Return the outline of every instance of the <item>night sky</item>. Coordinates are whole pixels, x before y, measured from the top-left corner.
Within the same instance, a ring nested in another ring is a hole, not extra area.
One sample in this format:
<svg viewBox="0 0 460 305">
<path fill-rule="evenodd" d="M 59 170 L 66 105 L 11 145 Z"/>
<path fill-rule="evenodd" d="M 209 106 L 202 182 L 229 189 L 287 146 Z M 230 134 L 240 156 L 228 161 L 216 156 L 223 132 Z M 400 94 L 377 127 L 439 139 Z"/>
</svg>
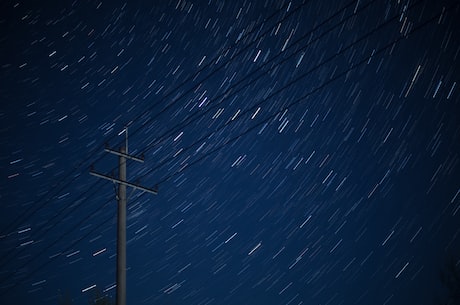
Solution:
<svg viewBox="0 0 460 305">
<path fill-rule="evenodd" d="M 66 295 L 77 305 L 85 305 L 97 289 L 115 299 L 117 202 L 115 184 L 88 174 L 92 165 L 97 172 L 117 176 L 118 157 L 104 151 L 105 144 L 117 151 L 125 142 L 125 126 L 129 129 L 129 154 L 146 157 L 144 163 L 128 161 L 128 181 L 159 190 L 158 196 L 128 189 L 127 262 L 127 304 L 438 304 L 448 296 L 438 276 L 451 258 L 460 265 L 460 6 L 458 1 L 376 1 L 260 0 L 72 1 L 3 1 L 0 5 L 0 267 L 0 304 L 57 304 Z"/>
</svg>

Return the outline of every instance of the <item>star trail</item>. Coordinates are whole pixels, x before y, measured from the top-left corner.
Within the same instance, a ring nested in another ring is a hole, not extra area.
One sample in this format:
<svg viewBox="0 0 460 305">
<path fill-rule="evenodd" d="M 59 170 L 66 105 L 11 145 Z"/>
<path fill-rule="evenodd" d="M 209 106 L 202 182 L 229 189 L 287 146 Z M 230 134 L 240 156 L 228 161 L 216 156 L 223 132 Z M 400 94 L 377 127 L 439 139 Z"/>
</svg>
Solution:
<svg viewBox="0 0 460 305">
<path fill-rule="evenodd" d="M 90 176 L 92 167 L 107 175 L 117 175 L 117 157 L 104 151 L 107 146 L 116 150 L 125 143 L 125 127 L 129 130 L 129 154 L 144 157 L 144 163 L 128 162 L 128 181 L 159 191 L 156 196 L 127 188 L 127 304 L 441 304 L 450 294 L 438 277 L 450 259 L 460 269 L 460 94 L 460 4 L 454 0 L 385 1 L 377 0 L 329 1 L 307 0 L 277 1 L 272 0 L 198 1 L 178 0 L 125 2 L 76 0 L 72 2 L 3 1 L 0 5 L 0 175 L 0 304 L 62 304 L 66 298 L 76 305 L 89 303 L 96 291 L 114 300 L 116 291 L 117 211 L 116 184 Z"/>
</svg>

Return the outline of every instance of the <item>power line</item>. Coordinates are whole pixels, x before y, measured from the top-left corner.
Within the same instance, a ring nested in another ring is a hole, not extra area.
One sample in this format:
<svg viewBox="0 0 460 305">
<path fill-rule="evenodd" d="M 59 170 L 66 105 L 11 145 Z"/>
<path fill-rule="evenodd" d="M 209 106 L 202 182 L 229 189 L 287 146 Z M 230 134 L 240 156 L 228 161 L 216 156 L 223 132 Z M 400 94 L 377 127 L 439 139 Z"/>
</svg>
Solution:
<svg viewBox="0 0 460 305">
<path fill-rule="evenodd" d="M 247 49 L 256 41 L 263 37 L 271 31 L 272 26 L 269 31 L 268 29 L 263 33 L 256 39 L 247 46 L 241 51 L 222 64 L 209 75 L 200 81 L 199 84 L 205 80 L 209 79 L 212 74 L 226 66 L 230 61 L 234 59 L 241 54 Z M 14 227 L 26 219 L 31 217 L 34 215 L 48 203 L 52 200 L 55 195 L 52 197 L 43 204 L 37 206 L 31 211 L 22 215 L 11 224 L 10 223 L 10 227 Z M 183 85 L 189 80 L 194 78 L 199 75 L 199 73 L 212 64 L 218 57 L 218 55 L 205 66 L 195 73 L 195 74 L 179 85 L 174 88 L 177 89 Z M 243 40 L 254 32 L 259 26 L 255 26 L 252 30 L 248 32 L 241 38 L 228 48 L 220 53 L 223 54 L 232 48 L 237 45 L 238 42 Z M 309 1 L 304 1 L 304 2 L 285 16 L 279 21 L 275 25 L 280 23 L 284 21 L 290 17 Z M 73 179 L 63 186 L 55 193 L 58 194 L 74 182 L 79 175 L 73 177 Z M 271 19 L 278 13 L 288 6 L 290 4 L 287 4 L 281 8 L 281 9 L 274 13 L 265 20 L 265 22 Z M 179 98 L 172 103 L 167 106 L 168 108 L 181 99 Z M 7 257 L 14 253 L 14 249 L 8 253 L 6 257 Z M 55 215 L 55 216 L 59 216 L 65 209 L 65 208 Z M 175 90 L 171 90 L 167 95 L 171 95 Z M 160 114 L 166 110 L 166 108 L 160 112 Z M 186 95 L 188 92 L 184 94 L 183 93 L 182 97 Z M 48 191 L 44 196 L 48 195 Z M 80 166 L 83 162 L 78 165 Z M 100 160 L 100 158 L 95 161 Z M 48 220 L 47 224 L 50 222 Z"/>
<path fill-rule="evenodd" d="M 201 118 L 216 108 L 224 101 L 235 95 L 242 90 L 259 80 L 261 76 L 253 79 L 240 88 L 236 89 L 236 91 L 231 91 L 240 84 L 252 76 L 257 72 L 261 70 L 265 73 L 267 73 L 277 68 L 282 64 L 303 51 L 303 49 L 318 41 L 333 30 L 337 28 L 368 7 L 377 0 L 372 0 L 353 13 L 344 18 L 339 22 L 335 24 L 316 38 L 310 41 L 305 45 L 301 46 L 297 51 L 286 57 L 280 62 L 268 70 L 262 70 L 268 65 L 287 51 L 297 45 L 297 43 L 308 37 L 312 33 L 319 28 L 337 16 L 345 10 L 353 5 L 356 5 L 356 0 L 349 3 L 309 31 L 286 48 L 284 52 L 282 51 L 277 54 L 252 71 L 222 93 L 212 99 L 221 101 L 208 107 L 202 112 L 196 112 L 161 135 L 153 142 L 149 143 L 149 147 L 143 152 L 147 152 L 152 149 L 157 145 L 161 143 L 174 133 L 186 127 L 191 123 Z"/>
<path fill-rule="evenodd" d="M 93 229 L 88 232 L 80 238 L 76 240 L 67 247 L 61 252 L 61 254 L 69 251 L 73 248 L 79 243 L 83 240 L 85 239 L 102 226 L 109 222 L 113 217 L 112 216 L 107 218 L 97 226 L 94 226 Z M 53 260 L 54 259 L 49 258 L 49 260 L 34 269 L 27 274 L 29 278 L 34 275 L 39 271 L 50 264 Z M 11 286 L 7 287 L 8 289 L 12 289 L 20 285 L 22 283 L 19 281 L 14 282 Z M 0 295 L 4 295 L 8 292 L 5 289 L 3 293 L 0 292 Z M 29 262 L 21 267 L 21 268 L 26 266 L 30 261 Z M 43 250 L 39 255 L 43 254 L 44 252 Z M 44 249 L 48 251 L 48 248 Z M 54 245 L 53 243 L 50 247 Z M 57 240 L 56 243 L 58 242 Z"/>
<path fill-rule="evenodd" d="M 236 55 L 232 56 L 232 58 L 228 60 L 224 63 L 218 68 L 219 69 L 223 68 L 225 66 L 238 55 L 242 54 L 242 51 L 241 51 Z M 48 232 L 57 225 L 58 221 L 57 223 L 56 221 L 54 225 L 49 227 L 47 231 L 46 229 L 46 233 Z M 256 41 L 271 31 L 265 31 L 259 38 L 254 40 L 255 41 Z M 59 216 L 65 209 L 64 209 L 55 215 L 55 216 Z M 302 5 L 298 7 L 295 10 L 291 11 L 291 14 L 299 9 Z M 281 22 L 291 15 L 287 15 L 282 21 L 277 22 L 277 24 Z M 76 209 L 73 209 L 66 214 L 67 215 Z M 253 31 L 247 33 L 247 36 L 249 36 Z M 40 209 L 36 208 L 34 212 L 38 211 Z M 12 251 L 7 255 L 10 255 L 14 252 Z M 191 78 L 193 78 L 197 75 L 199 74 L 197 73 L 195 73 L 196 75 Z M 52 221 L 48 221 L 46 224 L 50 223 Z M 204 79 L 200 81 L 200 84 L 203 80 L 204 82 Z M 246 48 L 242 50 L 244 50 L 248 48 L 247 46 Z M 72 182 L 76 179 L 74 179 L 70 182 Z M 178 100 L 179 99 L 176 99 L 176 103 Z M 204 68 L 200 70 L 201 72 Z M 54 216 L 53 219 L 56 219 Z M 319 26 L 315 27 L 318 28 Z M 350 5 L 349 3 L 348 7 Z M 212 63 L 212 62 L 213 61 L 209 62 Z M 217 69 L 215 70 L 216 72 L 217 70 Z M 68 185 L 67 183 L 66 187 Z M 63 189 L 65 187 L 64 185 Z M 25 250 L 20 251 L 21 252 Z M 305 3 L 304 1 L 304 3 L 303 6 Z M 341 11 L 340 9 L 339 12 Z M 241 38 L 240 41 L 242 40 Z M 171 93 L 173 92 L 172 90 Z"/>
<path fill-rule="evenodd" d="M 49 189 L 42 197 L 38 199 L 36 203 L 46 199 L 41 205 L 37 205 L 31 210 L 27 210 L 21 214 L 9 224 L 5 230 L 6 232 L 11 231 L 25 221 L 31 218 L 40 210 L 53 200 L 56 195 L 63 191 L 68 187 L 73 184 L 80 175 L 74 175 L 72 179 L 63 185 L 58 190 L 55 186 Z M 291 5 L 287 3 L 267 18 L 261 23 L 253 27 L 253 29 L 247 32 L 230 46 L 222 51 L 201 68 L 194 74 L 170 91 L 166 96 L 170 96 L 178 89 L 187 83 L 189 80 L 194 79 L 204 70 L 212 65 L 220 56 L 233 48 L 239 43 L 251 35 L 261 26 L 266 22 L 278 15 L 278 14 Z M 246 47 L 231 58 L 222 64 L 209 75 L 198 82 L 198 84 L 208 79 L 219 70 L 221 69 L 231 61 L 246 50 L 256 41 L 268 34 L 274 26 L 288 19 L 310 0 L 307 0 L 284 16 L 281 20 L 278 21 L 254 40 Z M 58 218 L 67 208 L 63 208 L 50 219 L 46 223 L 43 227 L 51 223 L 51 219 L 57 219 L 57 221 L 46 230 L 45 233 L 49 232 L 53 228 L 60 222 Z M 58 185 L 63 183 L 75 169 L 79 168 L 83 163 L 87 162 L 89 158 L 82 161 L 63 179 L 61 179 Z M 15 252 L 16 248 L 13 248 L 3 259 L 2 267 L 7 262 L 9 257 Z M 156 118 L 180 99 L 179 97 L 154 117 Z M 76 206 L 64 215 L 67 215 L 77 209 L 80 206 Z M 191 89 L 182 96 L 183 97 L 197 86 L 196 85 Z M 34 233 L 36 234 L 40 233 L 40 229 Z M 25 248 L 18 251 L 21 252 L 25 251 Z M 96 161 L 96 162 L 102 158 L 100 156 Z M 47 197 L 52 193 L 54 194 L 50 197 Z M 140 118 L 143 114 L 143 113 L 137 117 Z M 153 109 L 153 106 L 148 109 Z M 109 140 L 113 138 L 113 135 Z M 96 149 L 100 147 L 99 145 Z"/>
<path fill-rule="evenodd" d="M 209 74 L 197 82 L 198 85 L 193 86 L 175 99 L 155 115 L 149 118 L 143 125 L 149 124 L 151 122 L 166 111 L 189 93 L 196 89 L 199 84 L 211 78 L 216 73 L 225 67 L 230 62 L 250 48 L 256 42 L 271 32 L 276 25 L 285 21 L 291 17 L 311 0 L 304 0 L 302 4 L 299 5 L 288 13 L 280 20 L 266 30 L 241 50 L 222 63 Z M 186 79 L 163 96 L 163 98 L 169 97 L 177 92 L 177 90 L 192 80 L 195 80 L 202 71 L 206 68 L 215 64 L 220 57 L 238 44 L 239 42 L 244 40 L 256 31 L 259 26 L 264 24 L 260 24 L 253 27 L 253 29 L 246 33 L 229 47 L 225 49 L 208 62 L 203 68 L 201 68 L 191 76 L 187 77 Z M 269 16 L 265 22 L 271 19 L 278 13 L 286 8 L 290 7 L 290 3 L 286 3 L 281 9 Z M 144 115 L 146 111 L 151 111 L 156 105 L 152 105 L 140 114 L 133 120 L 131 122 L 138 120 Z M 130 134 L 134 135 L 141 130 L 143 126 L 140 126 Z M 131 124 L 127 124 L 128 128 Z"/>
<path fill-rule="evenodd" d="M 231 95 L 228 95 L 230 91 L 257 72 L 261 70 L 288 50 L 294 47 L 299 42 L 308 37 L 312 33 L 352 6 L 356 6 L 356 1 L 353 0 L 341 8 L 298 39 L 284 50 L 280 52 L 269 60 L 247 75 L 213 99 L 217 100 L 222 98 L 222 100 L 215 104 L 209 107 L 204 111 L 200 112 L 196 112 L 181 122 L 159 136 L 153 143 L 149 143 L 149 147 L 144 152 L 144 153 L 148 151 L 164 141 L 169 136 L 183 128 L 187 127 L 191 123 L 201 118 L 217 107 L 224 101 L 235 95 L 240 91 L 257 81 L 261 76 L 255 78 L 236 91 L 231 92 Z M 298 50 L 287 57 L 267 71 L 263 71 L 266 73 L 275 69 L 283 63 L 287 61 L 307 47 L 316 42 L 335 29 L 342 25 L 357 14 L 363 11 L 377 0 L 372 0 L 353 12 L 342 20 L 331 27 L 316 38 L 310 41 L 305 45 L 304 45 Z M 164 161 L 160 164 L 142 176 L 143 178 L 154 170 L 159 168 L 173 159 L 171 157 L 168 161 Z M 185 95 L 184 93 L 181 97 L 177 98 L 175 102 Z M 228 62 L 222 65 L 225 66 Z M 199 140 L 200 142 L 203 138 Z"/>
<path fill-rule="evenodd" d="M 358 38 L 347 46 L 342 48 L 338 51 L 307 71 L 298 76 L 279 89 L 271 93 L 266 97 L 254 105 L 243 111 L 239 115 L 239 119 L 246 114 L 253 112 L 262 105 L 277 95 L 281 93 L 311 74 L 312 73 L 335 59 L 366 39 L 372 36 L 376 32 L 399 18 L 399 14 L 380 24 L 375 27 L 362 36 Z M 181 149 L 181 151 L 173 156 L 166 159 L 160 163 L 142 176 L 144 177 L 163 166 L 167 164 L 180 154 L 182 154 L 216 133 L 222 130 L 231 124 L 237 122 L 237 120 L 229 120 L 219 127 L 203 136 L 186 147 Z M 421 3 L 423 1 L 419 1 L 412 4 L 410 8 L 412 8 Z M 269 69 L 272 70 L 276 68 L 276 66 Z"/>
<path fill-rule="evenodd" d="M 292 85 L 335 58 L 346 51 L 353 46 L 371 35 L 375 31 L 371 31 L 366 35 L 356 41 L 329 58 L 323 62 L 319 64 L 278 90 L 274 92 L 266 98 L 250 108 L 242 112 L 238 119 L 240 119 L 245 114 L 266 102 L 271 98 L 285 90 Z M 180 154 L 190 149 L 205 139 L 210 137 L 215 133 L 221 130 L 230 124 L 238 120 L 228 121 L 223 125 L 214 131 L 201 138 L 182 150 Z M 316 38 L 300 48 L 300 51 L 312 43 L 317 41 L 322 38 L 326 34 L 345 22 L 356 13 L 351 14 L 338 23 L 331 27 Z M 296 43 L 306 37 L 312 32 L 347 8 L 354 4 L 354 0 L 342 8 L 335 13 L 306 34 L 297 40 Z M 142 176 L 144 176 L 165 165 L 174 159 L 174 157 L 162 161 L 162 162 L 158 165 Z M 354 12 L 361 12 L 370 5 L 374 1 L 373 0 Z M 397 16 L 389 20 L 375 29 L 375 30 L 393 21 Z M 285 59 L 269 70 L 269 71 L 274 69 L 286 61 L 288 59 Z M 287 58 L 290 58 L 297 53 L 293 53 Z M 270 59 L 278 58 L 279 54 Z M 242 81 L 241 79 L 236 85 L 240 84 Z M 292 44 L 289 48 L 291 48 L 296 44 Z M 226 95 L 225 91 L 221 96 Z M 256 71 L 260 71 L 259 67 Z M 243 80 L 247 78 L 246 76 Z"/>
<path fill-rule="evenodd" d="M 64 219 L 71 214 L 75 212 L 78 208 L 83 205 L 75 204 L 71 208 L 65 207 L 57 212 L 51 217 L 48 218 L 46 222 L 37 229 L 32 231 L 32 236 L 44 236 L 53 229 L 55 228 L 58 222 L 55 222 L 59 217 Z M 6 265 L 9 261 L 11 255 L 19 256 L 22 253 L 27 250 L 27 247 L 17 247 L 12 249 L 5 255 L 1 258 L 0 265 L 0 269 Z M 90 194 L 77 201 L 83 201 L 83 199 L 91 197 L 99 191 L 96 185 L 100 184 L 98 180 L 98 182 L 92 185 L 85 193 L 90 193 Z M 94 191 L 90 192 L 92 188 L 95 188 Z M 67 213 L 63 214 L 64 211 L 67 211 Z"/>
<path fill-rule="evenodd" d="M 321 85 L 299 98 L 292 102 L 287 106 L 274 113 L 255 125 L 249 128 L 243 132 L 220 145 L 184 167 L 170 175 L 167 176 L 157 183 L 159 185 L 182 173 L 184 170 L 189 168 L 193 165 L 197 164 L 212 154 L 220 150 L 229 144 L 234 142 L 254 130 L 269 122 L 278 115 L 301 102 L 313 94 L 323 89 L 330 84 L 348 74 L 363 64 L 368 63 L 371 58 L 389 49 L 394 48 L 396 44 L 410 35 L 420 30 L 438 19 L 444 12 L 441 12 L 430 18 L 424 22 L 408 31 L 407 34 L 401 36 L 382 47 L 372 52 L 371 55 L 367 56 L 344 71 L 338 74 Z M 447 12 L 460 4 L 453 4 L 444 11 Z M 396 15 L 393 20 L 398 17 Z"/>
<path fill-rule="evenodd" d="M 96 216 L 98 211 L 106 207 L 110 203 L 113 201 L 110 199 L 99 206 L 73 226 L 56 239 L 56 240 L 52 242 L 36 255 L 29 260 L 20 265 L 16 270 L 20 270 L 36 260 L 38 258 L 52 247 L 62 240 L 63 238 L 71 233 L 77 229 L 86 221 Z M 92 232 L 98 228 L 109 220 L 113 218 L 113 216 L 111 216 L 102 223 L 95 226 L 93 230 L 89 231 Z M 11 280 L 11 277 L 18 271 L 9 272 L 5 278 L 5 280 Z M 69 250 L 73 247 L 74 243 L 73 243 L 61 253 L 65 252 Z M 47 264 L 52 260 L 50 259 L 46 264 Z M 41 267 L 36 269 L 41 269 L 43 265 Z M 30 278 L 30 273 L 29 276 Z"/>
<path fill-rule="evenodd" d="M 85 158 L 64 177 L 60 179 L 59 183 L 51 188 L 36 201 L 32 210 L 26 210 L 9 223 L 3 231 L 5 233 L 0 236 L 2 239 L 10 234 L 20 225 L 35 215 L 40 210 L 48 204 L 58 194 L 74 183 L 75 181 L 80 175 L 74 175 L 72 179 L 68 182 L 63 184 L 74 172 L 76 170 L 89 161 L 91 155 L 92 155 L 105 146 L 102 144 L 93 149 L 89 154 L 89 156 Z M 267 22 L 278 15 L 281 12 L 290 7 L 290 3 L 287 3 L 264 20 L 258 24 L 251 30 L 245 33 L 242 37 L 226 48 L 213 58 L 205 65 L 196 72 L 170 91 L 164 97 L 170 96 L 191 80 L 196 78 L 203 70 L 213 65 L 213 62 L 228 51 L 237 46 L 240 41 L 242 41 L 254 33 L 259 26 L 263 26 L 265 22 Z M 281 20 L 276 22 L 271 28 L 273 28 L 278 23 L 283 22 L 289 18 L 310 0 L 305 0 L 303 3 L 284 16 Z M 156 115 L 150 119 L 150 121 L 156 118 L 163 113 L 179 100 L 180 98 L 174 101 Z M 200 81 L 201 82 L 209 78 L 219 70 L 223 68 L 226 65 L 221 65 L 209 75 Z M 129 126 L 135 121 L 141 117 L 146 112 L 142 112 L 133 120 L 131 120 L 124 125 Z M 242 50 L 245 50 L 256 41 L 271 31 L 266 31 Z M 197 85 L 188 90 L 184 95 L 192 91 Z M 101 156 L 92 162 L 96 162 L 100 161 L 103 156 Z M 117 136 L 113 135 L 107 140 L 109 141 L 115 138 Z M 153 105 L 146 110 L 149 111 L 153 109 L 155 105 Z M 224 63 L 226 64 L 235 58 L 234 57 Z M 140 128 L 139 128 L 133 132 L 134 134 L 138 132 Z M 44 200 L 46 200 L 41 204 L 36 204 Z M 62 186 L 57 189 L 60 184 Z"/>
<path fill-rule="evenodd" d="M 62 183 L 74 172 L 76 168 L 73 168 L 65 178 L 61 179 L 57 185 L 54 185 L 44 194 L 36 201 L 34 203 L 34 208 L 25 210 L 24 212 L 19 215 L 12 221 L 11 221 L 3 231 L 5 232 L 0 238 L 4 238 L 10 234 L 19 226 L 24 222 L 32 217 L 41 209 L 49 203 L 55 196 L 63 191 L 68 187 L 73 184 L 80 175 L 73 175 L 72 179 L 59 188 L 56 187 Z M 40 205 L 36 204 L 46 199 L 44 203 Z M 81 162 L 77 168 L 83 163 Z M 54 194 L 50 196 L 51 192 Z"/>
</svg>

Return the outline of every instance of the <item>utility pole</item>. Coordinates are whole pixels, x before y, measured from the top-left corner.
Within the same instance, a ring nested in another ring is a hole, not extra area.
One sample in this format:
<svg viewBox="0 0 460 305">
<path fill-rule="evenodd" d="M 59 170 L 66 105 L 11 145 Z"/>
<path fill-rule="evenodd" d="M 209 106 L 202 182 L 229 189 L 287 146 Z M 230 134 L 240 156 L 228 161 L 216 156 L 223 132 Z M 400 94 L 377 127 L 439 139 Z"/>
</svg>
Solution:
<svg viewBox="0 0 460 305">
<path fill-rule="evenodd" d="M 157 190 L 144 187 L 134 183 L 127 182 L 127 175 L 126 164 L 128 159 L 140 162 L 144 162 L 143 156 L 139 157 L 133 156 L 128 154 L 128 130 L 126 126 L 125 131 L 126 138 L 125 147 L 121 147 L 119 151 L 113 150 L 107 147 L 105 149 L 106 152 L 119 156 L 119 174 L 118 179 L 111 176 L 98 173 L 92 170 L 90 172 L 91 175 L 111 181 L 119 185 L 117 194 L 118 204 L 117 231 L 117 268 L 116 285 L 117 289 L 116 298 L 116 305 L 126 305 L 126 204 L 127 206 L 126 190 L 127 186 L 132 188 L 151 193 L 155 195 L 159 193 Z"/>
</svg>

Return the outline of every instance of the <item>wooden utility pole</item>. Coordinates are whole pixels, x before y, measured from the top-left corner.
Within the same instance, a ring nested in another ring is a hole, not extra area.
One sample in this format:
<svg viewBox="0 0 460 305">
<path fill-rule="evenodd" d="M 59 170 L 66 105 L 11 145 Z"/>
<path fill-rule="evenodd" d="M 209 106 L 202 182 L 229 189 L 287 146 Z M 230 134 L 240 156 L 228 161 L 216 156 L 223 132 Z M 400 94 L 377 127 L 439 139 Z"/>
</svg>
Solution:
<svg viewBox="0 0 460 305">
<path fill-rule="evenodd" d="M 157 190 L 144 187 L 137 184 L 127 182 L 127 175 L 126 164 L 128 159 L 140 162 L 144 162 L 143 157 L 137 157 L 128 154 L 128 131 L 125 127 L 126 140 L 125 147 L 121 147 L 119 151 L 113 150 L 109 148 L 105 148 L 105 151 L 119 156 L 119 174 L 118 179 L 111 176 L 98 173 L 92 170 L 90 172 L 91 175 L 111 181 L 119 185 L 117 194 L 118 204 L 117 235 L 117 271 L 116 284 L 117 288 L 116 299 L 116 305 L 126 305 L 126 204 L 127 206 L 126 190 L 127 186 L 157 195 Z"/>
</svg>

